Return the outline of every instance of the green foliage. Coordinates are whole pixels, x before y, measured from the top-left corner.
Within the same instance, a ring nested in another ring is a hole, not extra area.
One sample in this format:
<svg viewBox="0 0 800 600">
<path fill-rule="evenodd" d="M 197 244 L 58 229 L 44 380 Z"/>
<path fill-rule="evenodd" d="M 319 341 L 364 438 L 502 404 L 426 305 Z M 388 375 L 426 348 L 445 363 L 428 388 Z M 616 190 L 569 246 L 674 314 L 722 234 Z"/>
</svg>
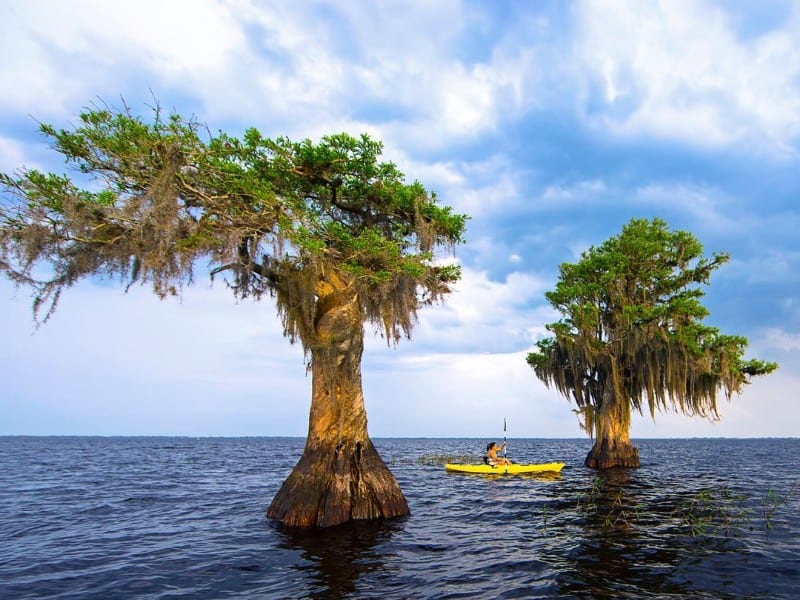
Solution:
<svg viewBox="0 0 800 600">
<path fill-rule="evenodd" d="M 662 219 L 634 219 L 622 229 L 622 233 L 583 253 L 579 262 L 562 264 L 556 287 L 545 296 L 563 318 L 546 326 L 553 335 L 537 342 L 537 348 L 526 359 L 540 379 L 575 401 L 586 432 L 600 434 L 598 416 L 607 398 L 615 398 L 623 408 L 613 417 L 618 425 L 628 428 L 631 408 L 641 412 L 645 397 L 651 415 L 670 406 L 686 414 L 717 417 L 716 395 L 721 388 L 729 398 L 752 376 L 769 373 L 777 368 L 777 363 L 742 359 L 748 341 L 744 337 L 721 334 L 719 330 L 701 323 L 709 313 L 700 300 L 704 294 L 699 286 L 708 284 L 712 272 L 728 261 L 728 254 L 715 254 L 706 259 L 699 241 L 688 232 L 670 230 Z"/>
<path fill-rule="evenodd" d="M 223 274 L 237 298 L 275 295 L 288 337 L 313 345 L 312 314 L 321 282 L 335 281 L 353 291 L 359 299 L 363 321 L 382 325 L 388 340 L 409 334 L 418 305 L 440 300 L 460 276 L 459 267 L 437 264 L 435 250 L 451 250 L 462 241 L 467 218 L 442 205 L 418 182 L 407 183 L 395 164 L 380 161 L 383 145 L 366 135 L 355 137 L 342 133 L 324 137 L 318 142 L 263 137 L 257 129 L 248 129 L 240 139 L 220 131 L 216 136 L 194 120 L 175 114 L 165 116 L 157 105 L 149 122 L 124 109 L 103 106 L 86 109 L 79 117 L 79 126 L 68 130 L 42 124 L 41 129 L 72 170 L 92 177 L 92 191 L 80 188 L 69 175 L 23 171 L 14 175 L 0 174 L 0 270 L 17 283 L 35 288 L 35 310 L 48 305 L 45 319 L 50 315 L 62 290 L 86 276 L 117 277 L 129 285 L 135 281 L 151 284 L 159 297 L 174 294 L 193 281 L 193 271 L 205 261 L 212 276 Z M 50 273 L 38 279 L 32 273 Z"/>
</svg>

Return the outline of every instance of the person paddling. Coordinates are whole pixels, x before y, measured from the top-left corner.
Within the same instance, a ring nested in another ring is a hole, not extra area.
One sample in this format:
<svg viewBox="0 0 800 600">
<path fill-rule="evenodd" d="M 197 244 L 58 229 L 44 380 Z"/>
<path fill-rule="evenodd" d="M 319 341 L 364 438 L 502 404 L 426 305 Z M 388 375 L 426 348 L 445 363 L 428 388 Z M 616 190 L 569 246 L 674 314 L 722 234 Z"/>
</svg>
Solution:
<svg viewBox="0 0 800 600">
<path fill-rule="evenodd" d="M 491 442 L 488 444 L 486 449 L 487 453 L 487 463 L 492 466 L 499 465 L 509 465 L 513 463 L 505 457 L 498 457 L 497 452 L 504 449 L 507 444 L 504 440 L 502 445 L 498 446 L 496 442 Z"/>
</svg>

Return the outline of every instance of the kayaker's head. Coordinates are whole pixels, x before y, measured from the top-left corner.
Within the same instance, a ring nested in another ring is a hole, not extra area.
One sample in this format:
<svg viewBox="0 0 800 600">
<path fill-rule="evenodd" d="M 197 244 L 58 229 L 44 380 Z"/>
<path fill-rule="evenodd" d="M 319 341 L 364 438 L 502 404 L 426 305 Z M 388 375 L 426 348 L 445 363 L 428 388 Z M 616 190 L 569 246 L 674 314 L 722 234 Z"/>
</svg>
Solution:
<svg viewBox="0 0 800 600">
<path fill-rule="evenodd" d="M 487 446 L 486 450 L 489 451 L 496 446 L 496 442 L 490 442 Z"/>
</svg>

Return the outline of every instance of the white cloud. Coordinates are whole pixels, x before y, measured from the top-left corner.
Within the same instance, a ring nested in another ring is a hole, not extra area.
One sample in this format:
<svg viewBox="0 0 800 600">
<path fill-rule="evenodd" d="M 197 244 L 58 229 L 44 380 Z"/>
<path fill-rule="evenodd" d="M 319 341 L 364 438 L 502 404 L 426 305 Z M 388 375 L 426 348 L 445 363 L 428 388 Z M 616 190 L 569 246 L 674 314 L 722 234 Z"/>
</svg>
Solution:
<svg viewBox="0 0 800 600">
<path fill-rule="evenodd" d="M 775 282 L 780 324 L 796 309 L 797 215 L 793 205 L 752 207 L 759 201 L 745 191 L 733 198 L 702 164 L 691 177 L 643 181 L 636 171 L 649 158 L 647 144 L 605 155 L 599 144 L 593 151 L 609 173 L 575 171 L 580 147 L 544 126 L 536 149 L 528 151 L 533 124 L 563 118 L 556 131 L 590 128 L 635 143 L 657 138 L 676 153 L 687 143 L 713 150 L 731 146 L 791 153 L 800 132 L 798 21 L 797 12 L 775 26 L 743 37 L 726 6 L 702 3 L 580 2 L 566 10 L 523 4 L 507 12 L 490 3 L 434 2 L 263 2 L 247 1 L 102 2 L 0 2 L 0 108 L 10 126 L 0 137 L 0 171 L 38 163 L 45 145 L 15 140 L 13 131 L 28 113 L 61 124 L 94 97 L 149 102 L 149 87 L 167 105 L 235 134 L 252 124 L 269 136 L 316 137 L 333 131 L 368 132 L 386 143 L 386 158 L 439 194 L 444 204 L 471 215 L 463 280 L 443 306 L 422 310 L 412 340 L 388 349 L 383 341 L 369 336 L 364 376 L 373 435 L 488 435 L 498 429 L 490 418 L 507 416 L 519 435 L 581 436 L 568 402 L 541 385 L 524 362 L 525 353 L 557 317 L 542 296 L 564 248 L 579 253 L 618 230 L 618 215 L 640 207 L 669 210 L 694 223 L 690 229 L 736 240 L 739 248 L 759 245 L 757 258 L 744 257 L 725 273 Z M 32 337 L 26 295 L 3 305 L 4 329 L 15 343 L 0 347 L 1 413 L 20 424 L 11 432 L 47 432 L 44 423 L 86 433 L 191 433 L 304 434 L 310 389 L 300 350 L 283 338 L 271 303 L 235 305 L 224 288 L 193 287 L 182 303 L 157 301 L 140 288 L 127 295 L 85 284 L 67 292 L 55 319 Z M 653 429 L 635 424 L 633 435 L 740 434 L 747 431 L 776 435 L 790 427 L 797 367 L 781 360 L 782 370 L 749 388 L 741 401 L 723 407 L 722 425 L 665 416 Z M 758 342 L 768 351 L 796 352 L 796 334 L 776 328 Z M 538 162 L 538 147 L 573 144 L 568 152 Z M 757 189 L 781 189 L 756 165 L 751 166 Z"/>
<path fill-rule="evenodd" d="M 507 418 L 516 437 L 585 437 L 573 412 L 574 404 L 540 382 L 525 361 L 526 352 L 449 354 L 434 353 L 402 357 L 387 350 L 385 368 L 370 368 L 365 373 L 365 392 L 370 418 L 371 435 L 453 437 L 493 437 L 499 431 L 503 418 Z M 718 405 L 720 420 L 691 417 L 671 411 L 656 413 L 654 420 L 648 413 L 632 416 L 631 436 L 635 438 L 740 437 L 796 436 L 798 428 L 794 395 L 785 393 L 787 389 L 796 389 L 800 382 L 793 371 L 778 373 L 757 379 L 728 403 L 721 394 Z"/>
<path fill-rule="evenodd" d="M 589 250 L 592 244 L 583 240 L 577 240 L 568 246 L 570 251 L 572 260 L 577 261 L 581 258 L 583 253 Z"/>
<path fill-rule="evenodd" d="M 532 71 L 533 58 L 527 49 L 498 43 L 485 59 L 472 63 L 453 57 L 452 49 L 460 43 L 460 36 L 468 35 L 471 28 L 480 27 L 480 21 L 488 17 L 458 2 L 412 2 L 382 5 L 379 12 L 359 4 L 342 3 L 341 8 L 361 50 L 361 67 L 352 73 L 361 96 L 400 107 L 411 116 L 387 125 L 388 136 L 403 140 L 404 145 L 437 148 L 451 144 L 455 138 L 473 138 L 482 133 L 493 130 L 502 116 L 521 105 L 526 76 Z M 377 26 L 387 19 L 392 21 L 392 27 Z M 414 43 L 409 43 L 409 31 L 415 32 Z"/>
<path fill-rule="evenodd" d="M 611 2 L 587 0 L 574 6 L 577 25 L 576 54 L 584 70 L 585 86 L 582 95 L 584 116 L 589 123 L 622 136 L 654 135 L 661 138 L 682 140 L 702 146 L 718 146 L 747 141 L 772 151 L 793 153 L 800 130 L 800 47 L 795 43 L 800 35 L 800 15 L 797 11 L 778 28 L 746 40 L 737 35 L 734 19 L 720 7 L 704 2 L 645 3 L 625 0 Z"/>
<path fill-rule="evenodd" d="M 529 103 L 538 57 L 528 48 L 502 41 L 483 59 L 470 63 L 452 53 L 472 27 L 479 27 L 484 14 L 472 13 L 459 2 L 411 2 L 368 6 L 358 3 L 306 3 L 231 1 L 104 3 L 94 0 L 77 3 L 32 1 L 5 7 L 0 32 L 0 51 L 9 59 L 0 66 L 0 83 L 6 89 L 0 107 L 15 113 L 33 112 L 47 120 L 68 118 L 96 97 L 111 102 L 121 95 L 135 106 L 150 101 L 149 89 L 171 109 L 169 97 L 175 88 L 193 103 L 191 109 L 214 129 L 232 120 L 241 126 L 242 116 L 269 134 L 312 138 L 331 131 L 368 132 L 404 148 L 435 149 L 491 131 Z M 371 106 L 389 107 L 386 117 L 376 122 L 357 117 Z"/>
<path fill-rule="evenodd" d="M 462 187 L 450 190 L 448 199 L 456 210 L 466 213 L 473 219 L 478 219 L 485 216 L 503 212 L 507 213 L 520 204 L 520 197 L 514 175 L 507 173 L 498 173 L 495 181 L 485 183 L 480 181 L 472 180 Z"/>
<path fill-rule="evenodd" d="M 675 412 L 657 413 L 654 420 L 649 415 L 633 417 L 631 429 L 631 437 L 797 437 L 800 421 L 797 416 L 796 397 L 786 391 L 797 389 L 800 379 L 793 373 L 780 370 L 770 375 L 756 379 L 744 389 L 742 394 L 734 396 L 729 403 L 722 397 L 718 397 L 718 411 L 721 418 L 716 421 L 695 417 L 688 417 Z"/>
<path fill-rule="evenodd" d="M 496 89 L 506 83 L 497 70 L 480 65 L 468 66 L 449 56 L 450 42 L 465 26 L 459 2 L 387 4 L 375 7 L 354 3 L 320 4 L 263 3 L 240 1 L 234 11 L 243 29 L 247 28 L 256 45 L 235 58 L 240 62 L 227 64 L 227 76 L 212 82 L 237 91 L 236 95 L 219 94 L 217 85 L 203 86 L 201 81 L 194 82 L 210 114 L 232 119 L 243 111 L 256 116 L 256 125 L 295 137 L 314 137 L 323 132 L 343 130 L 353 133 L 369 130 L 385 141 L 397 140 L 406 146 L 439 147 L 452 141 L 452 136 L 469 137 L 492 128 L 497 114 Z M 377 105 L 394 107 L 402 119 L 387 118 L 381 123 L 364 123 L 353 115 L 363 108 Z M 410 45 L 408 31 L 414 31 L 414 43 Z"/>
<path fill-rule="evenodd" d="M 96 97 L 115 98 L 129 90 L 137 99 L 143 97 L 149 87 L 167 86 L 192 77 L 213 82 L 215 75 L 227 67 L 234 52 L 243 45 L 243 37 L 227 4 L 207 0 L 164 2 L 145 0 L 136 3 L 87 1 L 76 3 L 33 0 L 23 3 L 5 4 L 0 49 L 5 58 L 0 73 L 0 81 L 6 91 L 1 102 L 4 109 L 18 112 L 33 111 L 47 116 L 70 114 Z M 142 72 L 144 89 L 131 90 L 125 78 Z"/>
<path fill-rule="evenodd" d="M 370 417 L 370 431 L 371 435 L 451 437 L 492 437 L 502 432 L 503 418 L 507 419 L 511 435 L 517 437 L 576 437 L 582 435 L 566 402 L 545 388 L 537 379 L 525 362 L 525 352 L 508 353 L 434 354 L 393 360 L 390 369 L 368 371 L 365 375 L 365 395 Z"/>
<path fill-rule="evenodd" d="M 99 365 L 113 371 L 121 371 L 130 366 L 132 361 L 158 379 L 192 379 L 233 383 L 230 377 L 239 377 L 240 370 L 248 380 L 259 370 L 241 369 L 242 364 L 251 367 L 254 355 L 264 361 L 297 362 L 299 372 L 303 369 L 302 352 L 288 343 L 274 344 L 283 337 L 271 303 L 236 303 L 229 291 L 220 282 L 211 287 L 199 281 L 192 289 L 186 291 L 183 300 L 171 299 L 160 301 L 146 288 L 135 286 L 126 294 L 116 286 L 100 288 L 91 284 L 83 284 L 66 292 L 56 313 L 47 324 L 40 327 L 30 342 L 51 341 L 66 344 L 71 337 L 82 344 L 84 335 L 80 332 L 100 334 L 99 343 L 85 347 L 81 352 L 71 355 L 67 363 L 61 363 L 62 368 L 85 375 Z M 114 341 L 115 335 L 126 340 L 126 348 Z M 100 332 L 108 329 L 108 340 Z M 33 330 L 33 322 L 28 321 L 28 330 Z"/>
<path fill-rule="evenodd" d="M 718 190 L 704 186 L 672 182 L 668 183 L 651 183 L 638 188 L 632 193 L 632 205 L 651 205 L 674 214 L 678 214 L 695 224 L 700 224 L 706 231 L 723 232 L 729 235 L 740 235 L 752 225 L 748 219 L 742 219 L 744 210 L 738 199 L 724 195 Z"/>
<path fill-rule="evenodd" d="M 764 339 L 761 343 L 762 345 L 779 349 L 787 352 L 791 351 L 800 350 L 800 333 L 791 333 L 775 328 L 769 328 L 764 334 Z"/>
<path fill-rule="evenodd" d="M 522 109 L 530 99 L 537 59 L 528 45 L 510 44 L 500 40 L 484 58 L 472 61 L 459 57 L 453 52 L 487 16 L 459 2 L 406 2 L 369 6 L 357 3 L 340 3 L 325 8 L 334 14 L 335 25 L 326 24 L 312 8 L 252 5 L 245 18 L 263 28 L 266 43 L 276 54 L 292 57 L 293 65 L 289 71 L 265 57 L 259 58 L 277 67 L 264 85 L 269 97 L 290 107 L 295 117 L 302 115 L 313 121 L 348 118 L 348 105 L 359 107 L 381 105 L 388 107 L 387 115 L 379 125 L 382 138 L 407 148 L 436 149 L 495 130 L 500 122 Z M 315 86 L 315 77 L 327 76 L 325 85 Z"/>
<path fill-rule="evenodd" d="M 214 433 L 215 425 L 210 415 L 248 413 L 266 432 L 303 434 L 310 391 L 301 349 L 284 339 L 271 302 L 236 304 L 227 289 L 217 283 L 212 289 L 200 282 L 186 293 L 183 300 L 158 300 L 149 290 L 134 286 L 127 295 L 114 285 L 101 288 L 86 282 L 66 292 L 50 322 L 35 330 L 26 293 L 23 289 L 4 305 L 3 329 L 15 344 L 0 347 L 3 369 L 0 375 L 16 392 L 6 394 L 2 401 L 10 428 L 33 406 L 43 404 L 58 407 L 54 415 L 43 409 L 33 432 L 57 433 L 72 422 L 58 423 L 59 412 L 81 416 L 75 418 L 97 420 L 91 413 L 102 405 L 102 429 L 94 433 L 145 433 Z M 227 433 L 246 433 L 255 424 L 243 422 L 224 426 Z M 0 291 L 4 300 L 12 295 L 10 285 L 2 283 Z M 132 406 L 140 420 L 127 423 Z M 284 414 L 282 423 L 272 417 L 276 414 Z"/>
<path fill-rule="evenodd" d="M 523 206 L 524 200 L 520 193 L 520 173 L 510 165 L 508 159 L 500 155 L 494 154 L 477 160 L 423 161 L 411 157 L 404 148 L 397 145 L 392 139 L 386 146 L 385 159 L 396 163 L 409 179 L 422 181 L 430 191 L 434 191 L 443 203 L 452 207 L 455 212 L 468 214 L 471 220 L 467 225 L 469 230 L 479 226 L 483 218 L 493 215 L 504 214 Z"/>
<path fill-rule="evenodd" d="M 541 196 L 542 203 L 541 206 L 555 205 L 559 207 L 565 204 L 584 204 L 607 199 L 608 190 L 604 181 L 600 180 L 582 180 L 571 184 L 555 183 L 547 186 Z"/>
<path fill-rule="evenodd" d="M 95 0 L 78 3 L 34 1 L 3 6 L 0 49 L 7 59 L 0 68 L 0 80 L 6 91 L 0 103 L 5 110 L 36 113 L 43 118 L 64 117 L 97 96 L 112 100 L 122 94 L 134 102 L 147 102 L 148 87 L 159 97 L 178 87 L 196 101 L 200 118 L 213 122 L 239 119 L 244 113 L 265 131 L 303 137 L 334 130 L 359 131 L 369 127 L 406 148 L 440 148 L 493 131 L 506 121 L 542 107 L 562 108 L 564 89 L 578 97 L 579 109 L 589 124 L 624 136 L 651 135 L 709 146 L 752 140 L 758 145 L 789 152 L 800 134 L 800 50 L 794 42 L 800 34 L 800 17 L 796 13 L 780 27 L 743 40 L 736 32 L 734 19 L 719 8 L 700 3 L 579 2 L 573 9 L 576 38 L 565 40 L 546 17 L 524 11 L 479 57 L 471 60 L 454 51 L 479 30 L 489 10 L 453 2 L 383 3 L 377 7 L 354 3 L 260 3 L 247 0 L 103 3 Z M 355 117 L 360 108 L 372 105 L 393 108 L 379 124 Z"/>
<path fill-rule="evenodd" d="M 200 281 L 184 294 L 184 300 L 158 301 L 147 288 L 135 287 L 126 295 L 115 285 L 99 287 L 85 282 L 66 292 L 52 320 L 35 333 L 25 290 L 17 293 L 4 313 L 6 331 L 17 343 L 3 348 L 0 363 L 17 377 L 18 395 L 7 395 L 3 404 L 17 425 L 30 408 L 46 402 L 89 422 L 102 405 L 103 433 L 116 433 L 130 426 L 133 433 L 162 433 L 157 420 L 173 424 L 179 433 L 192 434 L 212 431 L 214 418 L 224 422 L 227 434 L 292 433 L 300 435 L 305 429 L 310 389 L 301 350 L 284 339 L 271 302 L 236 304 L 224 286 Z M 368 336 L 364 364 L 370 414 L 379 425 L 386 410 L 384 399 L 402 392 L 414 397 L 420 384 L 430 389 L 452 387 L 455 376 L 478 407 L 492 395 L 502 396 L 510 413 L 531 382 L 523 354 L 544 331 L 539 325 L 548 309 L 541 306 L 542 282 L 528 274 L 512 273 L 503 282 L 492 282 L 485 273 L 465 269 L 464 279 L 444 305 L 422 310 L 412 339 L 390 348 L 376 336 Z M 59 426 L 44 415 L 35 432 L 57 432 Z M 424 412 L 414 415 L 417 420 L 436 419 L 439 409 L 430 403 Z M 411 421 L 405 429 L 378 428 L 386 434 L 415 434 Z M 249 413 L 248 422 L 227 424 L 234 414 Z M 35 378 L 44 356 L 48 379 Z M 137 419 L 128 423 L 130 406 L 137 405 Z M 12 296 L 10 284 L 0 284 L 4 297 Z"/>
<path fill-rule="evenodd" d="M 757 252 L 754 256 L 746 259 L 738 259 L 734 257 L 731 261 L 729 277 L 735 277 L 750 284 L 756 284 L 786 282 L 797 282 L 798 265 L 800 265 L 800 251 L 782 248 L 766 247 Z"/>
<path fill-rule="evenodd" d="M 745 232 L 751 235 L 763 217 L 752 216 L 741 200 L 730 196 L 711 186 L 700 184 L 685 183 L 671 179 L 640 184 L 632 189 L 598 179 L 553 183 L 546 186 L 537 200 L 528 207 L 528 212 L 543 212 L 554 213 L 562 210 L 579 208 L 583 211 L 592 210 L 592 207 L 605 207 L 629 211 L 629 216 L 638 215 L 647 209 L 641 217 L 661 216 L 671 223 L 673 216 L 692 224 L 691 229 L 697 234 L 710 233 L 726 236 L 742 236 Z M 579 241 L 571 245 L 583 251 L 589 245 Z"/>
<path fill-rule="evenodd" d="M 488 354 L 514 352 L 531 347 L 544 330 L 542 323 L 553 315 L 543 296 L 546 283 L 530 273 L 511 272 L 503 281 L 492 281 L 485 272 L 463 267 L 463 277 L 443 304 L 422 309 L 418 315 L 419 321 L 412 334 L 412 340 L 401 342 L 397 348 L 390 350 L 387 360 L 393 361 L 423 354 L 426 358 L 433 354 Z M 369 338 L 366 345 L 377 353 L 366 356 L 365 360 L 381 362 L 386 342 Z"/>
<path fill-rule="evenodd" d="M 8 173 L 12 173 L 19 169 L 27 160 L 27 154 L 21 142 L 15 139 L 3 136 L 0 136 L 0 172 Z"/>
</svg>

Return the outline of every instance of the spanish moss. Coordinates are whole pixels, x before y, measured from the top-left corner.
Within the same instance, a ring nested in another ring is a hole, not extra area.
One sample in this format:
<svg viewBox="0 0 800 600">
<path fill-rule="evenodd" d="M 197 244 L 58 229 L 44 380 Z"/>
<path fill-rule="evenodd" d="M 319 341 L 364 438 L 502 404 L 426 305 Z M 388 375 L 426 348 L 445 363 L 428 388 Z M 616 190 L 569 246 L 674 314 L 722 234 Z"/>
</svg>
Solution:
<svg viewBox="0 0 800 600">
<path fill-rule="evenodd" d="M 639 466 L 628 437 L 632 411 L 647 412 L 654 418 L 657 412 L 674 410 L 686 415 L 718 419 L 717 397 L 721 392 L 728 400 L 756 375 L 766 374 L 777 368 L 777 364 L 743 358 L 748 341 L 740 336 L 725 335 L 701 322 L 709 314 L 699 301 L 712 272 L 728 260 L 726 253 L 703 258 L 701 244 L 688 232 L 669 230 L 663 220 L 633 220 L 623 228 L 622 234 L 584 252 L 578 264 L 562 263 L 556 289 L 545 295 L 564 318 L 547 326 L 554 336 L 540 340 L 526 359 L 539 379 L 575 402 L 581 427 L 597 441 L 586 462 L 591 466 Z M 598 459 L 602 446 L 619 447 L 620 458 Z"/>
<path fill-rule="evenodd" d="M 369 441 L 361 380 L 364 327 L 368 323 L 392 345 L 411 336 L 419 308 L 442 301 L 460 277 L 460 268 L 446 257 L 462 240 L 467 216 L 454 213 L 418 182 L 408 183 L 394 164 L 380 161 L 383 145 L 365 135 L 356 138 L 343 133 L 324 137 L 318 142 L 266 138 L 252 128 L 239 139 L 223 133 L 213 135 L 196 120 L 166 114 L 156 105 L 149 123 L 130 111 L 102 105 L 84 110 L 78 127 L 66 131 L 42 124 L 41 131 L 65 159 L 73 175 L 47 174 L 30 169 L 0 176 L 0 271 L 17 285 L 32 289 L 34 318 L 45 323 L 53 314 L 63 291 L 88 277 L 118 279 L 125 290 L 134 284 L 149 285 L 159 298 L 178 295 L 195 280 L 195 270 L 225 284 L 237 300 L 273 298 L 286 338 L 302 345 L 312 377 L 312 396 L 306 452 L 269 508 L 269 516 L 295 526 L 328 526 L 352 519 L 396 517 L 409 512 L 397 483 Z"/>
</svg>

